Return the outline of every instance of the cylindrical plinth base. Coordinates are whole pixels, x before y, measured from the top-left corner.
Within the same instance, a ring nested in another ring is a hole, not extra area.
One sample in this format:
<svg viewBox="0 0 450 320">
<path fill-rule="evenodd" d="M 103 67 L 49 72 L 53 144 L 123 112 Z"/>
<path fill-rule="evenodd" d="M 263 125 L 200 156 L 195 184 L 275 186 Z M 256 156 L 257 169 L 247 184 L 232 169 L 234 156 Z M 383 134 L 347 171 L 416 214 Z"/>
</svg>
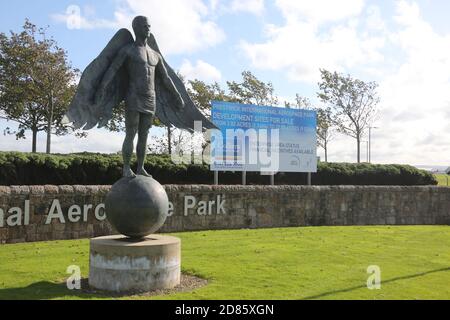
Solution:
<svg viewBox="0 0 450 320">
<path fill-rule="evenodd" d="M 159 289 L 169 289 L 177 286 L 180 282 L 181 250 L 180 239 L 174 237 L 158 235 L 151 235 L 140 241 L 133 240 L 122 236 L 110 236 L 91 239 L 90 244 L 90 262 L 89 285 L 96 289 L 115 292 L 144 291 L 149 291 Z"/>
</svg>

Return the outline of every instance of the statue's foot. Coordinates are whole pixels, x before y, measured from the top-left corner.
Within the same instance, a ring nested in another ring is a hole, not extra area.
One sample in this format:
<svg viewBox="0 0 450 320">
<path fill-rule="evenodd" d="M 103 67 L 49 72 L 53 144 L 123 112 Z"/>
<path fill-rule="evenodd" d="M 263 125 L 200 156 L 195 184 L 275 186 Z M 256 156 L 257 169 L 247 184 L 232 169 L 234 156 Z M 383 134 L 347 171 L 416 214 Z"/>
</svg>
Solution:
<svg viewBox="0 0 450 320">
<path fill-rule="evenodd" d="M 140 168 L 139 170 L 138 168 L 137 174 L 140 175 L 147 177 L 152 178 L 152 174 L 151 176 L 149 173 L 148 174 L 144 168 Z"/>
<path fill-rule="evenodd" d="M 126 167 L 123 170 L 123 177 L 126 178 L 135 178 L 136 176 L 136 174 L 130 169 L 132 168 Z"/>
</svg>

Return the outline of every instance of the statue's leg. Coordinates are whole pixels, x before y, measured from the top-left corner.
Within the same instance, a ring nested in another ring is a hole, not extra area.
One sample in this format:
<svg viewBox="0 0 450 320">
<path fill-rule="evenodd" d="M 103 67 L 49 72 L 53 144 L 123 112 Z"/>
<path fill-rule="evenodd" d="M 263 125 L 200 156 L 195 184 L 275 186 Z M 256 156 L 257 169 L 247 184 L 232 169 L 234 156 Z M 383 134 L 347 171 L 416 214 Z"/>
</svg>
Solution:
<svg viewBox="0 0 450 320">
<path fill-rule="evenodd" d="M 123 167 L 123 177 L 135 177 L 134 173 L 131 169 L 131 158 L 133 153 L 134 145 L 134 140 L 138 131 L 139 123 L 139 113 L 135 111 L 126 111 L 125 116 L 126 136 L 124 141 L 122 150 L 124 166 Z"/>
<path fill-rule="evenodd" d="M 153 117 L 151 114 L 142 114 L 141 112 L 139 122 L 138 138 L 137 151 L 138 167 L 137 174 L 149 177 L 153 177 L 147 173 L 144 167 L 147 148 L 147 143 L 149 131 L 152 125 Z"/>
</svg>

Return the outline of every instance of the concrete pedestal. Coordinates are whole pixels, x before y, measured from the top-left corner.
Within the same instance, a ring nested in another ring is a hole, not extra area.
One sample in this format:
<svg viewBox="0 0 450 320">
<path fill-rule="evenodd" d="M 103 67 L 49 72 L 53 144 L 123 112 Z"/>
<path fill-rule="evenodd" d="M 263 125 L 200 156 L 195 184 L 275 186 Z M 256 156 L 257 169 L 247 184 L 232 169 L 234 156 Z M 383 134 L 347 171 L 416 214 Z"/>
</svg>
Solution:
<svg viewBox="0 0 450 320">
<path fill-rule="evenodd" d="M 114 292 L 145 291 L 149 291 L 159 289 L 169 289 L 177 286 L 180 282 L 181 250 L 181 243 L 180 239 L 174 237 L 158 235 L 151 235 L 140 241 L 132 240 L 120 235 L 118 236 L 110 236 L 91 239 L 90 244 L 90 262 L 89 285 L 96 289 Z"/>
</svg>

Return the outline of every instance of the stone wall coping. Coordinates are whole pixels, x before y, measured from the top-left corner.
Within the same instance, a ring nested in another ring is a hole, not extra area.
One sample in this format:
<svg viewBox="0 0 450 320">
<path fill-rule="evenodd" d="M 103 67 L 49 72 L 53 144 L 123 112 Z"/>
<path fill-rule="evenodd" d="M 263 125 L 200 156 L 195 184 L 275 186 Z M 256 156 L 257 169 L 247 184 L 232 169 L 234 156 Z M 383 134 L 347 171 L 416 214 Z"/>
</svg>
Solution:
<svg viewBox="0 0 450 320">
<path fill-rule="evenodd" d="M 90 195 L 93 194 L 106 193 L 110 190 L 111 186 L 96 186 L 74 185 L 44 185 L 40 186 L 0 186 L 0 195 L 20 195 L 31 194 L 35 195 L 62 194 L 75 194 L 73 193 Z"/>
<path fill-rule="evenodd" d="M 450 192 L 450 187 L 432 186 L 300 186 L 286 185 L 274 186 L 252 185 L 247 186 L 235 185 L 221 185 L 217 186 L 211 185 L 163 185 L 167 192 L 228 192 L 246 193 L 259 192 L 265 192 L 269 191 L 274 193 L 281 192 L 305 192 L 310 191 L 315 192 L 330 191 L 343 191 L 354 192 L 358 191 L 373 192 L 402 192 L 407 190 L 417 192 L 425 192 L 429 191 L 445 193 Z M 31 194 L 35 195 L 54 194 L 83 194 L 87 195 L 103 193 L 107 193 L 111 189 L 111 185 L 43 185 L 41 186 L 0 186 L 0 195 L 22 195 Z"/>
</svg>

